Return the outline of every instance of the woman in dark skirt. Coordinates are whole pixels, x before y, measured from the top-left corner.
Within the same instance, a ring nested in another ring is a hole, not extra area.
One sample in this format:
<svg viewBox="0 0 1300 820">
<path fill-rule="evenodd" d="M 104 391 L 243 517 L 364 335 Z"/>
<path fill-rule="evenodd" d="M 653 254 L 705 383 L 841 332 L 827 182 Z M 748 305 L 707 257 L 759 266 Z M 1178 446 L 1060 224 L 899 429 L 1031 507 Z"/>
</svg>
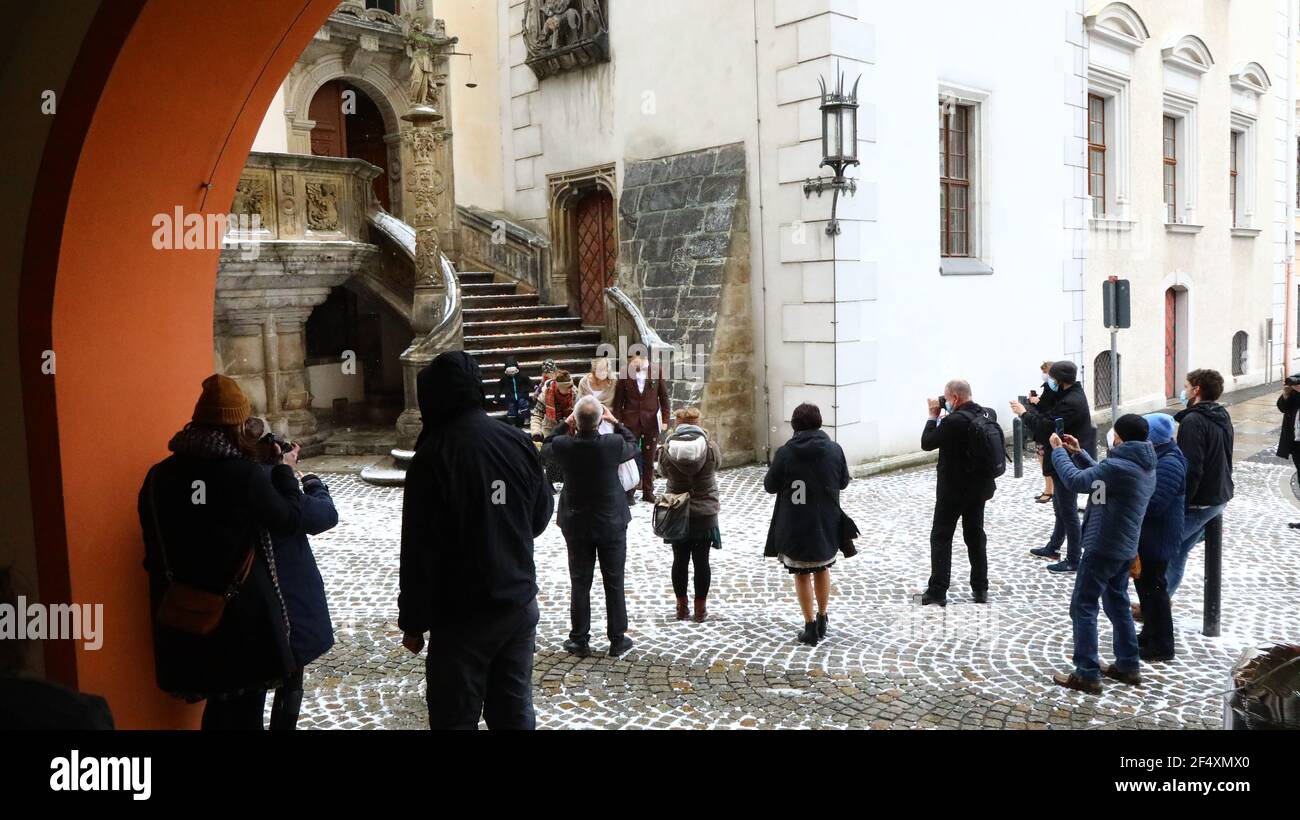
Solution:
<svg viewBox="0 0 1300 820">
<path fill-rule="evenodd" d="M 850 479 L 846 459 L 840 446 L 821 430 L 822 418 L 818 406 L 804 403 L 795 409 L 791 420 L 794 436 L 775 453 L 764 481 L 766 492 L 777 495 L 764 555 L 777 558 L 794 577 L 794 586 L 805 623 L 799 642 L 814 646 L 826 635 L 828 621 L 827 610 L 830 592 L 830 569 L 841 546 L 839 492 L 848 486 Z M 817 608 L 814 618 L 814 596 Z"/>
<path fill-rule="evenodd" d="M 701 624 L 707 617 L 706 603 L 711 581 L 710 550 L 722 548 L 718 522 L 720 506 L 716 473 L 721 461 L 720 451 L 701 426 L 701 416 L 698 408 L 688 407 L 676 411 L 676 426 L 673 433 L 659 450 L 658 464 L 667 482 L 667 493 L 690 493 L 688 538 L 684 541 L 670 542 L 673 552 L 672 581 L 677 603 L 676 616 L 679 621 L 692 617 L 687 605 L 689 571 L 693 562 L 695 571 L 694 588 L 694 621 Z"/>
</svg>

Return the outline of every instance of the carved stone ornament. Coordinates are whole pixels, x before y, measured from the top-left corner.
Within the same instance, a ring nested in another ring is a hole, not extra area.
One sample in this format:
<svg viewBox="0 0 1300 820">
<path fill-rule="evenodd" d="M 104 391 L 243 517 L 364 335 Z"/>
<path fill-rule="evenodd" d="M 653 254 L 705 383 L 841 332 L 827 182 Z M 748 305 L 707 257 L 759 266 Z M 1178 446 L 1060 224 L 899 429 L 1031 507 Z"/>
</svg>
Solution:
<svg viewBox="0 0 1300 820">
<path fill-rule="evenodd" d="M 310 230 L 319 231 L 338 231 L 340 227 L 338 207 L 338 189 L 335 183 L 314 182 L 306 184 L 307 209 L 307 225 Z"/>
<path fill-rule="evenodd" d="M 409 132 L 409 138 L 413 153 L 415 163 L 420 164 L 433 162 L 437 141 L 433 132 L 426 129 L 414 129 Z"/>
<path fill-rule="evenodd" d="M 437 273 L 436 261 L 441 255 L 436 229 L 430 228 L 426 228 L 417 230 L 415 253 L 417 272 L 417 284 L 437 286 L 441 284 L 441 280 Z"/>
<path fill-rule="evenodd" d="M 250 220 L 255 216 L 259 219 L 262 225 L 267 225 L 269 221 L 266 217 L 265 206 L 267 202 L 267 188 L 265 179 L 244 176 L 237 183 L 235 195 L 230 212 L 235 216 Z"/>
<path fill-rule="evenodd" d="M 608 0 L 526 0 L 522 32 L 528 55 L 527 64 L 540 79 L 609 60 Z"/>
</svg>

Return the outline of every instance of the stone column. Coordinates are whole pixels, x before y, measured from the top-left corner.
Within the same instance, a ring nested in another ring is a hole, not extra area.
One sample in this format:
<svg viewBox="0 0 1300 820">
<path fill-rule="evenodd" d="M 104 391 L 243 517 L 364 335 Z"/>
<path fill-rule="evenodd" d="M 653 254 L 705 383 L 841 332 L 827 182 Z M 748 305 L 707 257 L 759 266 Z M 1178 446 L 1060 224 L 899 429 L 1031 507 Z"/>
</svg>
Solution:
<svg viewBox="0 0 1300 820">
<path fill-rule="evenodd" d="M 416 105 L 402 118 L 413 125 L 407 133 L 413 162 L 406 176 L 406 190 L 410 193 L 413 207 L 409 221 L 416 233 L 415 252 L 416 280 L 413 307 L 413 327 L 417 334 L 412 345 L 403 355 L 405 409 L 397 421 L 398 449 L 412 450 L 422 426 L 416 390 L 416 376 L 436 356 L 436 352 L 425 348 L 421 343 L 440 321 L 446 296 L 446 284 L 443 280 L 438 226 L 437 139 L 434 126 L 444 117 L 430 105 Z"/>
</svg>

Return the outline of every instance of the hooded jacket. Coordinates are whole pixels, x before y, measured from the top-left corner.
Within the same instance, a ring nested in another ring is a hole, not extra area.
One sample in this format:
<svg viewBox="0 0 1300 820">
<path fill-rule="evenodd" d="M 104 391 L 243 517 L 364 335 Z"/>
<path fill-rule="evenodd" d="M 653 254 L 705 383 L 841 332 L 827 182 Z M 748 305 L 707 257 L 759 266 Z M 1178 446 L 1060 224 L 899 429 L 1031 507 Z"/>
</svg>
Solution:
<svg viewBox="0 0 1300 820">
<path fill-rule="evenodd" d="M 1187 461 L 1176 442 L 1170 441 L 1154 446 L 1158 462 L 1156 487 L 1151 497 L 1143 520 L 1139 542 L 1139 554 L 1144 562 L 1167 562 L 1178 554 L 1183 537 Z"/>
<path fill-rule="evenodd" d="M 1179 446 L 1187 460 L 1186 507 L 1208 507 L 1225 504 L 1233 498 L 1232 464 L 1234 432 L 1230 415 L 1225 407 L 1215 402 L 1200 402 L 1175 415 L 1175 419 L 1179 424 L 1177 439 Z"/>
<path fill-rule="evenodd" d="M 485 412 L 480 368 L 469 353 L 444 353 L 417 377 L 417 396 L 425 425 L 416 452 L 408 470 L 404 495 L 400 569 L 399 626 L 406 633 L 424 633 L 437 621 L 461 623 L 484 611 L 516 609 L 529 605 L 537 595 L 533 539 L 545 530 L 554 507 L 535 448 L 522 431 L 492 420 Z"/>
<path fill-rule="evenodd" d="M 495 401 L 506 410 L 508 415 L 518 417 L 525 415 L 529 408 L 531 392 L 533 388 L 531 380 L 520 371 L 512 375 L 506 374 L 497 382 Z M 508 357 L 505 362 L 505 370 L 519 367 L 515 357 Z"/>
<path fill-rule="evenodd" d="M 1083 385 L 1076 382 L 1067 389 L 1058 392 L 1047 408 L 1028 407 L 1021 418 L 1031 432 L 1033 441 L 1047 443 L 1055 430 L 1055 419 L 1062 418 L 1065 433 L 1076 438 L 1084 450 L 1095 460 L 1096 456 L 1096 429 L 1092 422 L 1091 412 Z M 1044 475 L 1055 475 L 1055 461 L 1047 458 L 1044 465 Z"/>
<path fill-rule="evenodd" d="M 1156 488 L 1156 453 L 1149 441 L 1124 442 L 1109 451 L 1107 458 L 1099 463 L 1084 450 L 1072 459 L 1064 447 L 1053 449 L 1052 456 L 1056 476 L 1068 492 L 1089 495 L 1089 500 L 1082 527 L 1081 548 L 1085 554 L 1092 553 L 1099 557 L 1117 560 L 1131 560 L 1137 556 L 1140 533 L 1149 501 Z"/>
<path fill-rule="evenodd" d="M 850 477 L 843 450 L 822 429 L 798 432 L 775 452 L 764 481 L 766 491 L 777 496 L 766 543 L 764 556 L 773 557 L 783 554 L 792 559 L 804 562 L 824 562 L 832 560 L 840 548 L 839 532 L 841 515 L 838 493 L 849 485 Z"/>
<path fill-rule="evenodd" d="M 323 533 L 338 525 L 338 514 L 327 487 L 317 475 L 307 475 L 302 480 L 301 523 L 294 535 L 272 535 L 277 574 L 290 625 L 290 644 L 296 664 L 303 668 L 331 649 L 334 643 L 334 634 L 323 580 L 308 538 Z"/>
<path fill-rule="evenodd" d="M 689 521 L 691 533 L 706 534 L 717 528 L 720 504 L 716 472 L 721 462 L 721 455 L 717 444 L 710 440 L 703 429 L 695 425 L 681 424 L 658 451 L 658 463 L 667 483 L 667 493 L 690 493 Z"/>
</svg>

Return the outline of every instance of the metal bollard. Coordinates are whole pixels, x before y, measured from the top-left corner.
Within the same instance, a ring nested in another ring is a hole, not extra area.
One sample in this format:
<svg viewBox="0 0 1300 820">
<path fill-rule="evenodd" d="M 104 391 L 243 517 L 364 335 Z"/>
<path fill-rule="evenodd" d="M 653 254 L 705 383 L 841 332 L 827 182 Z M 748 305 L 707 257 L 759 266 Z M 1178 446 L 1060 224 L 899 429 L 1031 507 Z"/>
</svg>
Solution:
<svg viewBox="0 0 1300 820">
<path fill-rule="evenodd" d="M 1206 523 L 1205 533 L 1205 573 L 1203 635 L 1210 637 L 1219 637 L 1221 633 L 1220 619 L 1221 607 L 1222 572 L 1222 534 L 1223 520 L 1221 515 Z"/>
<path fill-rule="evenodd" d="M 1016 417 L 1013 421 L 1013 444 L 1014 474 L 1015 478 L 1022 478 L 1024 473 L 1024 463 L 1023 465 L 1025 440 L 1024 423 L 1020 417 Z"/>
</svg>

